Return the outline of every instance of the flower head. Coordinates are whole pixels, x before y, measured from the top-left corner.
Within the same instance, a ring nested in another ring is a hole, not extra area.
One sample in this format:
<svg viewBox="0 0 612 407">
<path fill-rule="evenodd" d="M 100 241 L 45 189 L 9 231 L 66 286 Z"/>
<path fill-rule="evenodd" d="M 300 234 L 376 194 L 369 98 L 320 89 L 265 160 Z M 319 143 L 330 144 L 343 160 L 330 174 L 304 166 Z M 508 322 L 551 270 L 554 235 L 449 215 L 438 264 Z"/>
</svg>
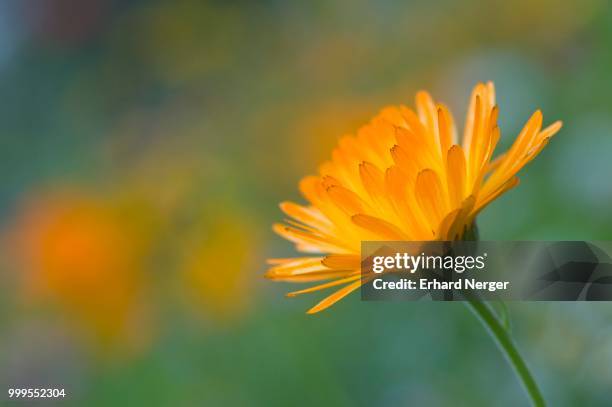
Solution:
<svg viewBox="0 0 612 407">
<path fill-rule="evenodd" d="M 141 272 L 148 245 L 148 229 L 143 228 L 140 219 L 142 208 L 127 208 L 118 204 L 81 193 L 57 192 L 28 199 L 16 218 L 14 226 L 8 232 L 7 253 L 11 258 L 23 284 L 23 297 L 29 302 L 55 305 L 62 317 L 66 316 L 81 332 L 95 340 L 100 349 L 109 348 L 113 345 L 140 344 L 144 308 L 142 298 L 144 280 Z"/>
<path fill-rule="evenodd" d="M 344 136 L 333 151 L 331 160 L 321 165 L 318 176 L 306 176 L 300 183 L 300 189 L 309 205 L 284 202 L 279 206 L 291 219 L 284 224 L 274 224 L 274 231 L 293 243 L 298 251 L 319 255 L 286 259 L 271 259 L 267 277 L 274 280 L 293 282 L 321 282 L 315 286 L 288 294 L 291 296 L 337 286 L 344 286 L 307 311 L 312 314 L 327 308 L 360 286 L 360 246 L 362 241 L 391 240 L 459 240 L 471 226 L 478 213 L 496 198 L 518 184 L 517 172 L 540 152 L 562 125 L 558 121 L 542 130 L 542 113 L 538 110 L 530 118 L 509 150 L 493 159 L 493 153 L 501 135 L 497 122 L 498 114 L 493 83 L 476 85 L 471 96 L 464 132 L 460 142 L 452 115 L 446 106 L 435 102 L 427 92 L 420 91 L 416 96 L 416 111 L 404 106 L 386 108 L 367 125 L 359 129 L 356 136 Z"/>
</svg>

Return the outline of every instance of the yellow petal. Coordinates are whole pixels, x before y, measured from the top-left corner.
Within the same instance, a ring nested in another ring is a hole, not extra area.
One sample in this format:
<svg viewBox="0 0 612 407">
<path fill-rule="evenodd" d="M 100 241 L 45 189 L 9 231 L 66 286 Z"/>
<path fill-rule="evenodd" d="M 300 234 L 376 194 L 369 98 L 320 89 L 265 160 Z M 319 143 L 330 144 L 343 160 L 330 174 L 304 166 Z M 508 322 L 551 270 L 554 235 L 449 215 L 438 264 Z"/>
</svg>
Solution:
<svg viewBox="0 0 612 407">
<path fill-rule="evenodd" d="M 322 230 L 328 230 L 333 226 L 329 220 L 315 207 L 307 207 L 296 204 L 292 202 L 285 201 L 279 205 L 282 211 L 289 216 L 309 226 Z"/>
<path fill-rule="evenodd" d="M 420 172 L 417 178 L 415 192 L 415 197 L 432 230 L 436 230 L 439 224 L 446 212 L 448 206 L 446 203 L 445 195 L 439 178 L 436 172 L 430 169 L 427 169 Z"/>
<path fill-rule="evenodd" d="M 452 145 L 456 143 L 457 136 L 454 121 L 450 112 L 444 105 L 440 104 L 438 106 L 438 118 L 439 136 L 439 140 L 441 151 L 442 156 L 444 156 Z"/>
<path fill-rule="evenodd" d="M 339 246 L 332 242 L 330 240 L 320 236 L 288 226 L 281 224 L 273 224 L 273 230 L 278 234 L 286 239 L 295 243 L 297 249 L 304 252 L 313 253 L 336 252 L 346 252 L 347 249 Z"/>
<path fill-rule="evenodd" d="M 361 279 L 346 286 L 327 297 L 321 301 L 316 305 L 307 311 L 308 314 L 313 314 L 321 311 L 331 306 L 361 286 Z M 356 276 L 359 278 L 361 276 Z"/>
<path fill-rule="evenodd" d="M 331 254 L 322 259 L 322 263 L 327 267 L 332 269 L 347 270 L 355 269 L 359 269 L 361 265 L 360 262 L 360 256 L 352 254 Z"/>
<path fill-rule="evenodd" d="M 418 115 L 420 120 L 425 126 L 429 131 L 430 135 L 433 136 L 437 131 L 437 110 L 433 99 L 429 93 L 425 91 L 419 91 L 416 95 L 416 104 Z"/>
<path fill-rule="evenodd" d="M 382 196 L 384 198 L 384 175 L 382 171 L 377 167 L 375 165 L 368 162 L 363 162 L 359 165 L 359 169 L 362 183 L 365 189 L 369 195 L 373 200 L 380 201 Z"/>
<path fill-rule="evenodd" d="M 300 180 L 299 185 L 299 189 L 302 194 L 313 206 L 318 207 L 322 204 L 322 194 L 323 190 L 321 184 L 321 179 L 316 176 L 306 176 Z"/>
<path fill-rule="evenodd" d="M 519 183 L 519 177 L 514 177 L 507 181 L 495 190 L 487 195 L 486 195 L 481 198 L 479 197 L 478 201 L 475 207 L 474 212 L 472 216 L 476 216 L 479 212 L 491 202 L 510 189 L 518 185 Z"/>
<path fill-rule="evenodd" d="M 294 297 L 298 295 L 308 293 L 315 292 L 320 290 L 354 281 L 361 278 L 358 271 L 357 274 L 347 277 L 318 285 L 304 289 L 287 293 L 286 296 L 289 297 Z"/>
<path fill-rule="evenodd" d="M 408 195 L 408 191 L 412 191 L 413 186 L 408 178 L 398 166 L 393 166 L 388 168 L 385 174 L 385 187 L 391 203 L 395 212 L 401 221 L 406 234 L 410 234 L 410 239 L 421 240 L 427 240 L 428 237 L 432 237 L 432 232 L 426 219 L 416 201 L 412 197 Z"/>
<path fill-rule="evenodd" d="M 352 217 L 353 222 L 357 225 L 377 235 L 381 238 L 387 240 L 408 240 L 408 237 L 404 234 L 394 225 L 381 219 L 371 216 L 363 214 L 357 214 Z"/>
<path fill-rule="evenodd" d="M 499 171 L 501 172 L 508 167 L 515 163 L 517 158 L 524 156 L 529 147 L 537 136 L 542 124 L 542 114 L 538 109 L 530 118 L 521 131 L 519 135 L 506 155 L 504 162 L 501 165 Z"/>
<path fill-rule="evenodd" d="M 448 150 L 447 161 L 447 175 L 448 193 L 451 207 L 459 207 L 462 201 L 465 192 L 466 172 L 466 166 L 465 157 L 462 148 L 458 145 L 454 145 Z"/>
<path fill-rule="evenodd" d="M 355 271 L 351 270 L 339 270 L 328 269 L 320 271 L 313 271 L 308 273 L 285 276 L 280 277 L 280 276 L 266 277 L 273 281 L 280 281 L 290 283 L 304 283 L 317 282 L 331 280 L 335 280 L 341 278 L 345 278 L 355 273 Z"/>
<path fill-rule="evenodd" d="M 348 215 L 351 216 L 357 213 L 364 212 L 365 208 L 362 201 L 355 193 L 348 189 L 338 185 L 328 187 L 327 192 L 329 196 L 336 206 Z"/>
<path fill-rule="evenodd" d="M 323 257 L 306 257 L 304 258 L 282 259 L 272 259 L 277 265 L 271 268 L 266 272 L 265 277 L 275 281 L 296 282 L 307 282 L 334 279 L 346 276 L 355 270 L 340 270 L 330 269 L 322 263 Z"/>
</svg>

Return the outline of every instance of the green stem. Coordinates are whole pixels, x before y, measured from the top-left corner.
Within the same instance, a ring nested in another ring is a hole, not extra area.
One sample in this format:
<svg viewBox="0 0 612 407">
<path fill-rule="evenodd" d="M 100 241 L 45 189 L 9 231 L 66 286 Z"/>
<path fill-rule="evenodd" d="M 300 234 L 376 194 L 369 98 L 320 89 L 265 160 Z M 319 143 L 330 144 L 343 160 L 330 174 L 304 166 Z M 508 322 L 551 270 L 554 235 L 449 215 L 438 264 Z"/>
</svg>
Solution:
<svg viewBox="0 0 612 407">
<path fill-rule="evenodd" d="M 538 407 L 545 407 L 545 402 L 537 385 L 526 364 L 519 353 L 512 339 L 497 317 L 489 306 L 481 300 L 472 298 L 466 298 L 466 304 L 483 324 L 485 328 L 493 338 L 504 355 L 513 368 L 529 396 L 532 405 Z"/>
</svg>

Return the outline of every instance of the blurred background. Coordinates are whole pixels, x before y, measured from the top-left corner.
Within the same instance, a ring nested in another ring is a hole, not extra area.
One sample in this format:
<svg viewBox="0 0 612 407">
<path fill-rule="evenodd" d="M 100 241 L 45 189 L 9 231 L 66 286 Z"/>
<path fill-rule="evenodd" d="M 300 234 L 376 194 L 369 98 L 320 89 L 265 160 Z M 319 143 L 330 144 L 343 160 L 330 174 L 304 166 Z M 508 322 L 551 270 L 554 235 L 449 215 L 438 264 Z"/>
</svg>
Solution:
<svg viewBox="0 0 612 407">
<path fill-rule="evenodd" d="M 438 2 L 362 1 L 216 1 L 0 0 L 0 391 L 13 387 L 60 387 L 69 395 L 62 405 L 130 405 L 277 406 L 293 405 L 376 406 L 526 405 L 526 399 L 514 375 L 476 320 L 458 303 L 361 303 L 356 294 L 323 313 L 308 317 L 304 312 L 320 297 L 283 298 L 293 286 L 264 281 L 265 258 L 294 256 L 292 245 L 271 233 L 271 223 L 283 219 L 277 205 L 281 200 L 299 200 L 296 182 L 328 157 L 339 136 L 355 131 L 387 104 L 412 104 L 415 91 L 425 88 L 449 105 L 462 125 L 470 90 L 477 81 L 495 80 L 501 112 L 502 144 L 508 146 L 535 108 L 543 109 L 546 124 L 562 118 L 564 129 L 523 173 L 521 186 L 490 206 L 478 220 L 482 239 L 612 240 L 612 159 L 612 11 L 604 0 L 558 1 L 547 0 Z M 552 406 L 607 406 L 612 384 L 612 304 L 512 303 L 513 332 Z"/>
</svg>

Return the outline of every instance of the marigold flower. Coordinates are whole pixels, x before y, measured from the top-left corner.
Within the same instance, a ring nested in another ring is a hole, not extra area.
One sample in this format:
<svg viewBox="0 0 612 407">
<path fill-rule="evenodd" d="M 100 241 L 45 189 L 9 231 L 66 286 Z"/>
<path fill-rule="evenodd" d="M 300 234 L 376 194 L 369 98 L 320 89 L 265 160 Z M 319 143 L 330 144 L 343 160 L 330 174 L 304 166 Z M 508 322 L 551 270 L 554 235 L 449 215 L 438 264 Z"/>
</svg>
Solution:
<svg viewBox="0 0 612 407">
<path fill-rule="evenodd" d="M 538 109 L 530 118 L 509 150 L 492 160 L 493 153 L 501 135 L 497 122 L 498 114 L 493 83 L 477 84 L 472 92 L 461 144 L 459 140 L 453 117 L 445 105 L 435 102 L 427 92 L 418 92 L 416 96 L 416 112 L 405 106 L 387 107 L 367 125 L 358 130 L 357 135 L 342 137 L 333 152 L 331 160 L 321 165 L 318 176 L 306 176 L 300 183 L 300 190 L 310 204 L 304 205 L 284 201 L 279 207 L 291 218 L 284 224 L 274 224 L 274 231 L 294 244 L 299 252 L 320 254 L 316 256 L 268 260 L 272 266 L 265 275 L 270 279 L 291 282 L 327 282 L 287 294 L 292 296 L 338 286 L 344 286 L 324 299 L 307 312 L 314 313 L 325 309 L 360 287 L 360 246 L 362 241 L 391 240 L 459 240 L 472 225 L 478 213 L 492 201 L 519 183 L 516 174 L 543 149 L 562 124 L 558 121 L 542 130 L 543 115 Z"/>
<path fill-rule="evenodd" d="M 140 333 L 144 308 L 142 298 L 144 282 L 142 271 L 148 243 L 148 228 L 143 227 L 139 218 L 142 208 L 128 208 L 83 194 L 59 192 L 47 195 L 35 195 L 33 199 L 27 200 L 7 235 L 8 253 L 23 282 L 23 299 L 56 305 L 57 309 L 87 335 L 96 340 L 102 349 L 112 345 L 139 344 L 145 337 Z M 140 210 L 138 215 L 133 210 Z"/>
</svg>

